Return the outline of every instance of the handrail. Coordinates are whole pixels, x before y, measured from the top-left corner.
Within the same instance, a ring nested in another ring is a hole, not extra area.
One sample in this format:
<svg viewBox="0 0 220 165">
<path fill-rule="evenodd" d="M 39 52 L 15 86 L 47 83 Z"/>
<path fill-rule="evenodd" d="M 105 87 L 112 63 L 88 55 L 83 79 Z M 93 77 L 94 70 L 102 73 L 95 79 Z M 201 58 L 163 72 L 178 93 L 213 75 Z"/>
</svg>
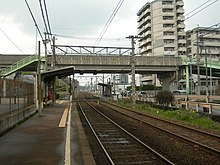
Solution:
<svg viewBox="0 0 220 165">
<path fill-rule="evenodd" d="M 0 75 L 2 76 L 6 76 L 17 70 L 22 68 L 22 67 L 26 66 L 35 61 L 38 60 L 38 55 L 33 55 L 29 56 L 9 66 L 7 66 L 7 67 L 0 70 Z"/>
</svg>

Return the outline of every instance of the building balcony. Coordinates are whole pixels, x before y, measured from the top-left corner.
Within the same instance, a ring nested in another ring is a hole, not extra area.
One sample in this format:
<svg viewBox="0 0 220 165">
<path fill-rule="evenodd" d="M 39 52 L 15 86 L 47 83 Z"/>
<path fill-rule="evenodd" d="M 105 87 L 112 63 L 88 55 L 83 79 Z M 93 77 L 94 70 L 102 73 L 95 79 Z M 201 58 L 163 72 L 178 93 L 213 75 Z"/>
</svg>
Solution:
<svg viewBox="0 0 220 165">
<path fill-rule="evenodd" d="M 178 51 L 185 52 L 186 52 L 186 47 L 180 47 L 179 46 Z"/>
<path fill-rule="evenodd" d="M 176 22 L 173 20 L 163 20 L 162 23 L 165 24 L 174 24 Z"/>
<path fill-rule="evenodd" d="M 149 23 L 144 26 L 146 30 L 147 29 L 151 28 L 151 23 Z"/>
<path fill-rule="evenodd" d="M 146 25 L 141 27 L 142 28 L 139 27 L 138 33 L 139 35 L 143 35 L 143 33 L 144 33 L 151 30 L 151 23 L 147 23 Z"/>
<path fill-rule="evenodd" d="M 140 47 L 146 46 L 151 44 L 150 43 L 153 41 L 151 40 L 153 39 L 149 38 L 145 40 L 144 40 L 140 43 Z"/>
<path fill-rule="evenodd" d="M 162 9 L 174 9 L 174 5 L 172 4 L 168 4 L 166 5 L 162 5 Z"/>
<path fill-rule="evenodd" d="M 220 34 L 205 34 L 205 38 L 209 38 L 218 39 L 220 38 Z"/>
<path fill-rule="evenodd" d="M 183 8 L 178 8 L 177 11 L 177 13 L 184 14 L 184 12 L 185 12 Z"/>
<path fill-rule="evenodd" d="M 178 39 L 178 44 L 186 44 L 186 39 Z"/>
<path fill-rule="evenodd" d="M 176 36 L 174 35 L 166 35 L 162 38 L 167 39 L 171 39 L 175 40 L 176 38 Z"/>
<path fill-rule="evenodd" d="M 148 45 L 147 48 L 147 50 L 152 50 L 152 45 Z"/>
<path fill-rule="evenodd" d="M 177 17 L 177 20 L 180 21 L 184 21 L 185 19 L 186 18 L 182 15 L 181 15 Z"/>
<path fill-rule="evenodd" d="M 146 25 L 146 24 L 151 22 L 151 16 L 147 16 L 146 18 L 141 20 L 138 25 L 138 28 L 142 28 L 141 27 Z"/>
<path fill-rule="evenodd" d="M 177 52 L 175 51 L 164 51 L 164 56 L 176 56 L 177 54 Z"/>
<path fill-rule="evenodd" d="M 174 12 L 163 12 L 162 15 L 165 16 L 173 16 L 174 17 L 175 16 Z"/>
<path fill-rule="evenodd" d="M 142 20 L 142 21 L 138 23 L 138 28 L 141 28 L 145 25 L 146 21 L 144 20 Z"/>
<path fill-rule="evenodd" d="M 212 50 L 208 51 L 209 54 L 214 55 L 220 55 L 220 50 Z"/>
<path fill-rule="evenodd" d="M 175 31 L 176 29 L 176 27 L 165 27 L 164 26 L 163 31 Z"/>
<path fill-rule="evenodd" d="M 140 20 L 142 19 L 146 19 L 144 18 L 148 16 L 146 15 L 149 15 L 151 11 L 149 10 L 151 9 L 148 9 L 143 12 L 142 13 L 138 18 L 138 22 L 142 21 Z"/>
<path fill-rule="evenodd" d="M 152 33 L 151 31 L 148 31 L 142 35 L 143 38 L 150 37 Z"/>
<path fill-rule="evenodd" d="M 138 31 L 138 35 L 142 36 L 143 34 L 142 28 L 141 30 L 139 27 Z"/>
<path fill-rule="evenodd" d="M 179 35 L 177 36 L 185 36 L 187 34 L 183 31 L 179 31 L 177 34 Z"/>
<path fill-rule="evenodd" d="M 175 43 L 177 42 L 174 42 L 170 43 L 164 43 L 164 47 L 173 48 L 175 48 L 177 44 Z"/>
<path fill-rule="evenodd" d="M 178 23 L 177 28 L 185 29 L 185 25 L 183 24 L 179 24 Z"/>
<path fill-rule="evenodd" d="M 218 46 L 219 48 L 220 42 L 215 41 L 213 42 L 208 41 L 204 41 L 204 45 L 207 46 L 211 46 L 215 47 Z"/>
<path fill-rule="evenodd" d="M 177 1 L 176 4 L 178 6 L 184 6 L 184 2 L 182 1 Z"/>
</svg>

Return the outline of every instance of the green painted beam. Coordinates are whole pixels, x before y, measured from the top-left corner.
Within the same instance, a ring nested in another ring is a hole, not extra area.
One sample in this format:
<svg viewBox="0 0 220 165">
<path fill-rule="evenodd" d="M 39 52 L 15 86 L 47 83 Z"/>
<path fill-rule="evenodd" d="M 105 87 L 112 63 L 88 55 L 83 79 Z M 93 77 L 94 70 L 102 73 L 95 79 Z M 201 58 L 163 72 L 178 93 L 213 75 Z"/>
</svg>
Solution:
<svg viewBox="0 0 220 165">
<path fill-rule="evenodd" d="M 4 77 L 9 75 L 19 70 L 20 69 L 25 67 L 33 63 L 34 62 L 38 61 L 38 55 L 31 55 L 33 56 L 29 56 L 9 66 L 0 70 L 0 76 Z"/>
</svg>

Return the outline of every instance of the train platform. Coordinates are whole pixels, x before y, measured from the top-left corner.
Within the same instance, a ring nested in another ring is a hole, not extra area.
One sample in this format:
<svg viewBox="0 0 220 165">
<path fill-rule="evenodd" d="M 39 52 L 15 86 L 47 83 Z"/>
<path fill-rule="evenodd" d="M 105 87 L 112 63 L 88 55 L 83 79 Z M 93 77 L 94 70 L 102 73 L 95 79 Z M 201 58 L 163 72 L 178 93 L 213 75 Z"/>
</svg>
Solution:
<svg viewBox="0 0 220 165">
<path fill-rule="evenodd" d="M 86 137 L 76 108 L 76 104 L 74 102 L 70 103 L 69 101 L 65 100 L 58 100 L 55 105 L 50 105 L 43 109 L 41 115 L 37 114 L 1 137 L 0 138 L 0 165 L 15 165 L 19 164 L 26 165 L 64 165 L 62 164 L 69 165 L 73 164 L 76 165 L 91 165 L 95 164 L 95 162 Z"/>
</svg>

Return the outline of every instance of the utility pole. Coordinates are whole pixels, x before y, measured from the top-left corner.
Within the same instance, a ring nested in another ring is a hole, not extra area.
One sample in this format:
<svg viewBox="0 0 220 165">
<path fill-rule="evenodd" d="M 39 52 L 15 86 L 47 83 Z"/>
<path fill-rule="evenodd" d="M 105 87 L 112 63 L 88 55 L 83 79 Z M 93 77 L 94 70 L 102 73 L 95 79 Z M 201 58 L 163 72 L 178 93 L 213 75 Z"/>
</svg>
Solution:
<svg viewBox="0 0 220 165">
<path fill-rule="evenodd" d="M 42 106 L 42 98 L 41 94 L 42 96 L 41 92 L 42 88 L 41 90 L 41 63 L 40 48 L 40 41 L 38 41 L 38 58 L 37 73 L 37 88 L 38 104 L 38 112 L 39 116 L 41 116 Z"/>
<path fill-rule="evenodd" d="M 131 55 L 131 66 L 132 82 L 132 96 L 133 104 L 136 104 L 136 100 L 135 95 L 136 91 L 135 78 L 135 62 L 136 64 L 135 59 L 135 43 L 134 39 L 138 39 L 140 37 L 136 36 L 130 35 L 132 36 L 126 37 L 127 38 L 131 39 L 132 50 Z"/>
<path fill-rule="evenodd" d="M 200 68 L 199 64 L 200 60 L 199 55 L 199 34 L 198 36 L 199 31 L 199 27 L 198 27 L 196 32 L 197 38 L 197 74 L 198 78 L 197 76 L 198 82 L 197 86 L 198 85 L 197 89 L 198 88 L 197 94 L 200 95 L 200 88 L 201 84 L 200 77 Z"/>
<path fill-rule="evenodd" d="M 48 62 L 47 55 L 47 33 L 46 32 L 44 33 L 45 35 L 44 45 L 45 49 L 45 63 L 44 70 L 47 71 L 47 62 L 48 64 L 47 60 Z"/>
<path fill-rule="evenodd" d="M 208 91 L 209 93 L 208 88 L 208 75 L 207 60 L 207 50 L 204 44 L 204 39 L 202 34 L 201 36 L 201 41 L 203 48 L 205 51 L 205 68 L 206 82 L 206 102 L 208 103 L 209 102 L 208 97 L 209 94 Z"/>
<path fill-rule="evenodd" d="M 55 37 L 53 35 L 52 41 L 53 45 L 53 49 L 52 50 L 53 54 L 52 67 L 55 68 L 56 57 L 54 56 L 56 56 L 55 53 Z"/>
</svg>

